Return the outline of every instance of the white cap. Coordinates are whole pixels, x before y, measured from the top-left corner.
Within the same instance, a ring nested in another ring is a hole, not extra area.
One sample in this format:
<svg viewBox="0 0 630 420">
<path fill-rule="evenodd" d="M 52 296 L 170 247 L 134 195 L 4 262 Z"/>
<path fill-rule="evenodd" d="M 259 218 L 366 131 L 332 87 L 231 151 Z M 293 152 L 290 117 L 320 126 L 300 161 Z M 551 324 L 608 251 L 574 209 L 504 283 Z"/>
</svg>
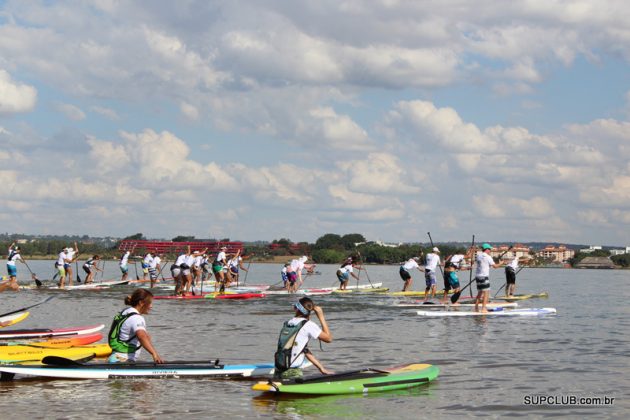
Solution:
<svg viewBox="0 0 630 420">
<path fill-rule="evenodd" d="M 439 253 L 440 252 L 438 248 L 437 247 L 433 247 L 432 251 L 434 252 L 438 252 Z"/>
<path fill-rule="evenodd" d="M 308 257 L 306 256 L 302 256 L 300 259 L 301 262 L 304 262 L 308 260 Z"/>
</svg>

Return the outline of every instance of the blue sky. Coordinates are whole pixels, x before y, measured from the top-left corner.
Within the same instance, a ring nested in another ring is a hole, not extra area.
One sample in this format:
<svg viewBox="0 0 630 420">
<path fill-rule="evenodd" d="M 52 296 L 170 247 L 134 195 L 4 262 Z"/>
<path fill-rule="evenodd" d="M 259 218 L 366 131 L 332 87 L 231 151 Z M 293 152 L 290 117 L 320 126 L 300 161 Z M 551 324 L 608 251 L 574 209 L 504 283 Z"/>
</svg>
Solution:
<svg viewBox="0 0 630 420">
<path fill-rule="evenodd" d="M 49 234 L 127 235 L 142 231 L 148 237 L 170 238 L 181 234 L 257 241 L 287 237 L 295 241 L 313 241 L 325 233 L 363 233 L 368 239 L 395 242 L 425 241 L 428 230 L 437 241 L 468 240 L 473 234 L 486 241 L 540 241 L 630 246 L 630 69 L 630 7 L 624 1 L 397 1 L 327 0 L 299 2 L 267 0 L 147 2 L 101 0 L 93 1 L 0 1 L 0 183 L 5 186 L 0 204 L 3 231 Z"/>
</svg>

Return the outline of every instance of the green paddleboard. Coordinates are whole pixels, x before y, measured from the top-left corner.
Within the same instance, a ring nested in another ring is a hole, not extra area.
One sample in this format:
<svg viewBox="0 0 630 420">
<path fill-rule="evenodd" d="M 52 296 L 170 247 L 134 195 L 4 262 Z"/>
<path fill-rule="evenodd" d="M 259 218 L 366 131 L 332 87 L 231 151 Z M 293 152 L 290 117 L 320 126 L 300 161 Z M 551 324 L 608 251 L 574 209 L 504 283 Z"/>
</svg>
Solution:
<svg viewBox="0 0 630 420">
<path fill-rule="evenodd" d="M 318 377 L 310 379 L 296 379 L 276 381 L 259 382 L 252 387 L 253 390 L 268 392 L 272 392 L 292 394 L 314 394 L 324 395 L 343 394 L 372 393 L 416 387 L 429 382 L 437 378 L 439 371 L 438 367 L 427 364 L 410 364 L 384 370 L 372 369 L 371 368 L 355 371 Z"/>
</svg>

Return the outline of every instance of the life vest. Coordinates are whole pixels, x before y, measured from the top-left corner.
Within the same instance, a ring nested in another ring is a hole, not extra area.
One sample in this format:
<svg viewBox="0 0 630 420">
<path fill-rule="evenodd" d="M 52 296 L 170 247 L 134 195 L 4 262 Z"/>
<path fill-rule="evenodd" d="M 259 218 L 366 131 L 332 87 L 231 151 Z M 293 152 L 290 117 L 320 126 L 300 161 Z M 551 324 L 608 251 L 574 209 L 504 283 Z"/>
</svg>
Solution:
<svg viewBox="0 0 630 420">
<path fill-rule="evenodd" d="M 135 345 L 129 343 L 137 336 L 135 335 L 124 341 L 120 339 L 120 331 L 125 321 L 132 316 L 140 314 L 132 312 L 123 315 L 122 312 L 115 315 L 108 336 L 108 341 L 109 345 L 112 349 L 112 351 L 122 353 L 134 353 L 143 346 L 141 344 Z"/>
<path fill-rule="evenodd" d="M 299 332 L 308 320 L 305 320 L 294 325 L 289 325 L 289 321 L 285 321 L 279 335 L 277 350 L 274 356 L 275 367 L 278 372 L 283 372 L 289 369 L 291 365 L 299 355 L 307 351 L 307 346 L 292 359 L 292 348 L 296 345 L 295 340 Z"/>
</svg>

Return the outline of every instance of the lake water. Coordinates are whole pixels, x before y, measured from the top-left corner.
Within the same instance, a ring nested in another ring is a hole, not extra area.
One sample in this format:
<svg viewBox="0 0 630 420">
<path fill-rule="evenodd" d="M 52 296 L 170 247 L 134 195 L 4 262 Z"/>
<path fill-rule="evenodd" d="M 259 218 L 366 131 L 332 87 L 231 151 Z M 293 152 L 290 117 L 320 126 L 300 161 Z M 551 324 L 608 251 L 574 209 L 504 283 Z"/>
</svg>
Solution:
<svg viewBox="0 0 630 420">
<path fill-rule="evenodd" d="M 400 298 L 380 296 L 317 296 L 313 299 L 323 308 L 335 340 L 321 349 L 315 341 L 309 347 L 325 366 L 337 372 L 365 367 L 386 367 L 412 362 L 429 362 L 441 368 L 438 380 L 413 390 L 370 395 L 297 398 L 280 398 L 251 391 L 252 380 L 146 380 L 76 381 L 29 379 L 0 384 L 0 410 L 24 418 L 102 418 L 191 418 L 226 417 L 291 419 L 302 418 L 482 418 L 518 417 L 630 418 L 629 308 L 630 271 L 525 269 L 518 276 L 517 293 L 549 292 L 549 298 L 520 301 L 520 307 L 556 307 L 559 314 L 546 317 L 420 318 L 413 309 L 390 306 Z M 281 323 L 292 315 L 291 304 L 296 298 L 288 296 L 273 296 L 251 301 L 155 301 L 152 313 L 146 317 L 150 334 L 163 359 L 220 359 L 224 363 L 271 362 Z M 133 290 L 130 286 L 101 291 L 64 292 L 39 290 L 1 293 L 0 313 L 10 311 L 55 295 L 55 299 L 32 310 L 30 317 L 20 324 L 20 328 L 76 326 L 103 323 L 107 329 L 115 312 L 122 309 L 124 296 Z M 397 291 L 403 286 L 395 266 L 368 266 L 369 279 Z M 279 281 L 280 265 L 252 264 L 247 280 L 248 284 L 271 284 Z M 526 404 L 540 401 L 541 396 L 558 399 L 601 397 L 615 398 L 609 406 Z M 317 266 L 321 274 L 307 277 L 306 283 L 313 287 L 337 285 L 334 265 Z M 52 261 L 29 261 L 29 265 L 42 280 L 52 276 Z M 492 295 L 504 282 L 502 269 L 491 273 Z M 115 262 L 107 262 L 105 280 L 120 277 Z M 414 277 L 414 291 L 424 288 L 419 271 Z M 19 277 L 26 279 L 28 272 L 19 264 Z M 463 284 L 467 284 L 468 272 L 459 274 Z"/>
</svg>

